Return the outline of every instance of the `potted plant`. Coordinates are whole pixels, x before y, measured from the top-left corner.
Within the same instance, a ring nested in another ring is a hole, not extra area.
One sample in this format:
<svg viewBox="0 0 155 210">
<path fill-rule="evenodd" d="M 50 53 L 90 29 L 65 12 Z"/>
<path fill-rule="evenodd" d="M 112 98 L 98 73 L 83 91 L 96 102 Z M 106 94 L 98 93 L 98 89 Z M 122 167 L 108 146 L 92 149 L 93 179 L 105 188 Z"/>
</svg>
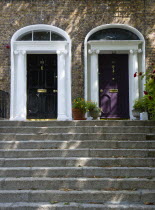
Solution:
<svg viewBox="0 0 155 210">
<path fill-rule="evenodd" d="M 82 98 L 79 97 L 73 100 L 72 109 L 73 119 L 76 120 L 85 120 L 86 118 L 85 119 L 85 114 L 87 111 L 87 102 Z"/>
<path fill-rule="evenodd" d="M 101 115 L 101 110 L 97 105 L 97 103 L 93 102 L 89 101 L 91 102 L 87 102 L 87 107 L 89 111 L 90 116 L 94 118 L 92 119 L 95 120 Z"/>
<path fill-rule="evenodd" d="M 146 102 L 145 97 L 141 97 L 143 98 L 140 98 L 134 101 L 136 102 L 134 103 L 132 113 L 133 115 L 136 119 L 140 119 L 140 113 L 148 112 L 147 111 L 147 100 Z"/>
</svg>

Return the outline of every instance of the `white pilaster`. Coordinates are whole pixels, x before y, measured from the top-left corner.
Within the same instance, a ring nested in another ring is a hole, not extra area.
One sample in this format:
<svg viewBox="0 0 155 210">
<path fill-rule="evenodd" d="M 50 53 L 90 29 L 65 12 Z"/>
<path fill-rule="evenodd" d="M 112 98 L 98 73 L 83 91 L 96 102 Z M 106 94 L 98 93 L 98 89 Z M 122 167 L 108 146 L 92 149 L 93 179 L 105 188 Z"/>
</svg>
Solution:
<svg viewBox="0 0 155 210">
<path fill-rule="evenodd" d="M 138 62 L 138 66 L 139 72 L 143 72 L 144 74 L 143 68 L 144 70 L 142 59 L 143 61 L 143 53 L 142 49 L 138 49 L 137 53 L 138 51 L 138 60 L 139 58 Z M 138 80 L 139 86 L 139 97 L 142 97 L 144 93 L 143 93 L 145 85 L 144 85 L 146 81 L 145 82 L 145 77 L 142 79 L 140 76 L 139 78 L 139 82 Z"/>
<path fill-rule="evenodd" d="M 66 55 L 65 62 L 66 60 L 66 69 L 70 69 L 69 71 L 66 71 L 66 80 L 65 78 L 66 84 L 66 100 L 67 98 L 66 107 L 66 113 L 67 117 L 66 120 L 72 120 L 72 103 L 71 88 L 72 81 L 71 77 L 72 79 L 71 75 L 71 66 L 70 62 L 67 61 L 71 60 L 71 50 L 69 45 L 66 45 L 66 48 L 68 52 Z"/>
<path fill-rule="evenodd" d="M 25 62 L 25 56 L 26 52 L 24 51 L 14 51 L 16 63 L 16 73 L 15 71 L 16 77 L 14 87 L 14 95 L 16 99 L 14 106 L 14 110 L 13 117 L 14 115 L 14 120 L 26 120 L 26 83 L 25 76 L 26 78 Z"/>
<path fill-rule="evenodd" d="M 91 65 L 89 66 L 91 66 L 90 71 L 91 71 L 90 76 L 91 80 L 90 78 L 91 81 L 90 84 L 90 90 L 91 92 L 90 97 L 91 97 L 90 99 L 98 104 L 98 90 L 99 92 L 98 87 L 99 87 L 98 82 L 99 84 L 98 79 L 98 55 L 100 51 L 98 50 L 89 50 L 88 52 L 90 55 L 90 61 Z"/>
<path fill-rule="evenodd" d="M 67 107 L 67 103 L 66 99 L 67 101 L 66 94 L 66 79 L 65 62 L 65 57 L 67 53 L 67 51 L 65 50 L 63 51 L 57 51 L 58 57 L 58 115 L 57 119 L 60 120 L 66 120 L 67 118 L 67 110 L 66 112 Z"/>
<path fill-rule="evenodd" d="M 134 77 L 134 74 L 137 73 L 138 73 L 138 60 L 137 51 L 133 50 L 130 50 L 129 60 L 130 64 L 129 67 L 130 65 L 129 73 L 130 71 L 129 78 L 129 88 L 130 92 L 129 90 L 130 96 L 129 94 L 130 102 L 130 119 L 134 119 L 134 117 L 132 115 L 132 111 L 135 100 L 139 98 L 139 91 L 138 78 L 139 80 L 138 76 Z"/>
</svg>

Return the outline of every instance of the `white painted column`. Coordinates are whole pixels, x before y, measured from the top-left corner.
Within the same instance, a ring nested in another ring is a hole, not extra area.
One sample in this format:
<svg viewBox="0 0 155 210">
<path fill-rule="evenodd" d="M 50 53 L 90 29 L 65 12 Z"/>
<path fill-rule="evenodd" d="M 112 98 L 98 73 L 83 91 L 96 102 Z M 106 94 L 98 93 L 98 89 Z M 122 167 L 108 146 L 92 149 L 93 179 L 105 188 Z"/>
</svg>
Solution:
<svg viewBox="0 0 155 210">
<path fill-rule="evenodd" d="M 67 119 L 65 120 L 72 120 L 72 103 L 71 88 L 71 82 L 72 84 L 71 79 L 72 81 L 71 72 L 71 49 L 69 45 L 66 45 L 66 50 L 67 50 L 66 52 L 67 54 L 65 58 L 66 62 L 66 77 L 65 82 L 66 80 L 66 100 L 67 98 L 66 107 L 66 111 Z M 67 52 L 68 50 L 68 54 Z"/>
<path fill-rule="evenodd" d="M 65 57 L 67 53 L 67 51 L 65 50 L 63 51 L 57 51 L 58 57 L 58 115 L 57 119 L 60 120 L 66 120 L 67 118 L 67 104 L 66 91 L 67 93 L 66 88 L 66 76 L 65 61 Z"/>
<path fill-rule="evenodd" d="M 137 53 L 138 51 L 138 66 L 139 72 L 143 72 L 144 74 L 143 62 L 142 61 L 143 57 L 143 53 L 142 49 L 138 49 Z M 143 94 L 144 88 L 144 86 L 145 78 L 141 79 L 143 78 L 139 77 L 139 82 L 138 80 L 139 86 L 139 97 L 142 97 L 144 93 Z"/>
<path fill-rule="evenodd" d="M 14 95 L 16 99 L 14 102 L 13 106 L 14 106 L 13 120 L 20 120 L 18 121 L 26 120 L 26 82 L 25 77 L 26 79 L 25 61 L 25 56 L 26 52 L 24 51 L 14 51 L 16 61 L 15 72 L 16 77 L 14 81 Z"/>
<path fill-rule="evenodd" d="M 99 84 L 98 79 L 98 55 L 100 51 L 98 50 L 89 50 L 88 52 L 90 55 L 90 72 L 91 70 L 90 75 L 90 97 L 91 97 L 90 99 L 98 104 L 98 93 L 99 89 L 98 86 L 99 88 L 98 82 Z"/>
<path fill-rule="evenodd" d="M 138 74 L 138 62 L 137 51 L 133 50 L 130 50 L 129 60 L 130 66 L 130 68 L 129 73 L 130 71 L 129 78 L 129 87 L 130 97 L 129 95 L 130 101 L 130 119 L 134 119 L 134 117 L 132 115 L 132 111 L 135 100 L 139 98 L 139 86 L 138 82 L 139 78 L 138 76 L 134 77 L 134 75 L 137 71 Z"/>
</svg>

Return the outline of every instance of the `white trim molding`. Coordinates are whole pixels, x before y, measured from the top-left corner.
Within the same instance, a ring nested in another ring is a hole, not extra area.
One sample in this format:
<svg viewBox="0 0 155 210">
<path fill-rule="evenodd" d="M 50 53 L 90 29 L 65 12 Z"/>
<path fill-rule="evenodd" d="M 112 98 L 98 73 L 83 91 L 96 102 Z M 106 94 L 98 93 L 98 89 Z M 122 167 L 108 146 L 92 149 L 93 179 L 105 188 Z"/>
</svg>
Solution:
<svg viewBox="0 0 155 210">
<path fill-rule="evenodd" d="M 58 65 L 57 69 L 58 73 L 58 99 L 57 104 L 58 108 L 57 119 L 60 120 L 72 120 L 71 99 L 71 42 L 70 38 L 66 32 L 59 28 L 49 25 L 39 24 L 37 25 L 31 25 L 23 28 L 17 31 L 13 36 L 11 40 L 11 93 L 10 120 L 16 120 L 21 121 L 27 119 L 27 90 L 26 83 L 27 85 L 26 60 L 27 54 L 57 54 L 58 58 Z M 54 32 L 64 37 L 64 41 L 17 41 L 18 37 L 19 37 L 23 34 L 35 30 L 46 30 Z"/>
<path fill-rule="evenodd" d="M 114 53 L 121 54 L 129 54 L 129 113 L 130 119 L 134 119 L 132 113 L 133 105 L 135 100 L 143 95 L 144 86 L 145 80 L 140 78 L 134 78 L 134 72 L 145 72 L 145 40 L 142 34 L 136 29 L 130 26 L 122 24 L 108 24 L 106 25 L 102 25 L 95 28 L 90 31 L 87 35 L 85 39 L 84 45 L 85 49 L 84 53 L 85 65 L 84 74 L 85 72 L 85 99 L 95 101 L 99 105 L 99 95 L 98 64 L 98 54 L 110 54 Z M 138 36 L 140 40 L 89 40 L 89 37 L 96 32 L 105 29 L 109 29 L 112 28 L 118 28 L 125 29 L 132 32 Z"/>
</svg>

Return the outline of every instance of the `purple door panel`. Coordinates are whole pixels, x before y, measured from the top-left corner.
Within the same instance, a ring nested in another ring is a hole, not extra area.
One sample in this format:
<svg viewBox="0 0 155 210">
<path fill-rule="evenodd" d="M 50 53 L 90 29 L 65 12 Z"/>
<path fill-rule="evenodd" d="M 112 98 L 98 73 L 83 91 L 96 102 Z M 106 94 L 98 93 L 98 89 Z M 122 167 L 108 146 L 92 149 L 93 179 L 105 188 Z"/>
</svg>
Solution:
<svg viewBox="0 0 155 210">
<path fill-rule="evenodd" d="M 100 54 L 99 57 L 99 99 L 100 103 L 99 103 L 102 110 L 102 113 L 101 118 L 129 118 L 129 92 L 128 71 L 128 55 L 126 54 Z"/>
</svg>

